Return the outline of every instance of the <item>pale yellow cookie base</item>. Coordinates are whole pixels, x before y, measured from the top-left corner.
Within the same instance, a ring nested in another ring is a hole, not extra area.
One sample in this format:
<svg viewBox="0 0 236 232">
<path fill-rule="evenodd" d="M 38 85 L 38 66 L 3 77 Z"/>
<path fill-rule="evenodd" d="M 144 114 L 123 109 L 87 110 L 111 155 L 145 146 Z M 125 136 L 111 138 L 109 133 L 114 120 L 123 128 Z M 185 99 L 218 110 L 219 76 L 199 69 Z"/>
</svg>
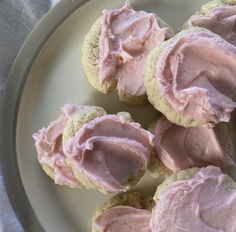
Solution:
<svg viewBox="0 0 236 232">
<path fill-rule="evenodd" d="M 123 111 L 122 112 L 118 112 L 117 115 L 117 116 L 121 117 L 126 121 L 130 122 L 134 122 L 130 114 L 130 113 Z"/>
<path fill-rule="evenodd" d="M 50 167 L 46 165 L 41 165 L 41 166 L 44 171 L 50 178 L 54 180 L 55 183 L 55 177 L 54 179 L 55 175 L 54 169 L 53 169 Z"/>
<path fill-rule="evenodd" d="M 157 178 L 163 178 L 165 179 L 169 177 L 172 173 L 172 171 L 167 168 L 161 161 L 158 157 L 156 151 L 153 151 L 151 155 L 151 160 L 150 164 L 148 168 L 148 170 L 150 173 L 152 177 Z"/>
<path fill-rule="evenodd" d="M 103 108 L 95 106 L 89 106 L 75 114 L 67 123 L 64 129 L 63 134 L 63 143 L 66 143 L 70 138 L 74 137 L 77 131 L 82 128 L 83 125 L 98 117 L 100 117 L 106 115 L 107 113 Z"/>
<path fill-rule="evenodd" d="M 224 2 L 226 4 L 232 5 L 236 5 L 236 0 L 222 0 L 222 2 Z"/>
<path fill-rule="evenodd" d="M 153 198 L 156 201 L 158 201 L 163 190 L 165 190 L 168 186 L 177 181 L 182 180 L 186 180 L 190 179 L 195 176 L 195 175 L 199 170 L 199 168 L 192 168 L 188 169 L 175 172 L 171 175 L 158 186 L 155 194 Z"/>
<path fill-rule="evenodd" d="M 101 17 L 95 21 L 95 22 L 86 36 L 82 47 L 83 56 L 82 57 L 82 62 L 84 70 L 90 84 L 96 89 L 106 94 L 107 93 L 111 91 L 114 91 L 116 87 L 116 82 L 106 83 L 104 85 L 100 85 L 99 79 L 98 75 L 99 71 L 97 64 L 97 62 L 99 55 L 99 38 L 101 26 Z"/>
</svg>

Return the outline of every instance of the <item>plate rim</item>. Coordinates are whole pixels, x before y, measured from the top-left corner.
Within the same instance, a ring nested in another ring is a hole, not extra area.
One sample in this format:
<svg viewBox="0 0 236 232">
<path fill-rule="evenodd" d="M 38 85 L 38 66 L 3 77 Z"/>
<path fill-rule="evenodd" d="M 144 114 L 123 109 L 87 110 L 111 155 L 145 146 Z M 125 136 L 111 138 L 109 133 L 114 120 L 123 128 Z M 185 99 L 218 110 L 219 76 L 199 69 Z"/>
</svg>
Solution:
<svg viewBox="0 0 236 232">
<path fill-rule="evenodd" d="M 66 0 L 60 0 L 36 25 L 22 46 L 13 64 L 7 79 L 5 88 L 2 94 L 0 116 L 0 130 L 3 134 L 0 138 L 0 157 L 2 165 L 3 179 L 4 183 L 12 208 L 25 231 L 30 231 L 38 232 L 45 231 L 43 227 L 40 223 L 31 205 L 26 193 L 20 176 L 17 158 L 16 139 L 17 120 L 21 96 L 29 73 L 42 48 L 58 27 L 77 9 L 90 0 L 74 0 L 70 1 Z"/>
</svg>

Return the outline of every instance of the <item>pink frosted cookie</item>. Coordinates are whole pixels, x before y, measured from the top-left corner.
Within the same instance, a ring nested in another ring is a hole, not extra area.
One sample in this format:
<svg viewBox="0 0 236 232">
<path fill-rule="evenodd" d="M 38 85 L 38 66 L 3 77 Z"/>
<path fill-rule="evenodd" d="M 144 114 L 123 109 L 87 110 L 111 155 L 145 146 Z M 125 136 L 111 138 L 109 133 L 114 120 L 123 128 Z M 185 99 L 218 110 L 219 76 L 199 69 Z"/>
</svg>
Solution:
<svg viewBox="0 0 236 232">
<path fill-rule="evenodd" d="M 235 76 L 236 70 L 236 47 L 232 45 L 219 36 L 206 29 L 196 27 L 186 30 L 184 30 L 171 39 L 163 43 L 151 52 L 148 58 L 145 77 L 145 86 L 150 103 L 158 110 L 164 114 L 168 120 L 176 124 L 186 127 L 193 127 L 206 126 L 211 127 L 220 122 L 229 122 L 231 112 L 235 109 L 236 105 L 234 98 L 236 86 L 236 80 Z"/>
<path fill-rule="evenodd" d="M 236 46 L 236 35 L 235 31 L 236 17 L 236 2 L 235 0 L 231 1 L 224 1 L 214 0 L 205 4 L 201 7 L 200 11 L 195 14 L 184 24 L 184 28 L 190 28 L 196 26 L 206 28 L 217 34 L 221 36 L 230 43 Z"/>
<path fill-rule="evenodd" d="M 198 169 L 182 171 L 177 177 L 176 173 L 159 186 L 155 195 L 156 205 L 153 209 L 150 225 L 152 232 L 181 232 L 185 231 L 198 232 L 213 232 L 218 231 L 231 232 L 235 231 L 236 227 L 235 215 L 236 209 L 236 183 L 227 175 L 222 173 L 220 169 L 214 166 L 210 166 L 197 170 Z"/>
<path fill-rule="evenodd" d="M 97 210 L 94 217 L 92 225 L 92 232 L 103 232 L 107 231 L 114 232 L 122 232 L 120 231 L 129 232 L 136 232 L 140 231 L 145 232 L 151 232 L 149 226 L 150 221 L 151 217 L 151 213 L 150 211 L 153 206 L 154 202 L 151 197 L 145 197 L 140 194 L 135 192 L 128 193 L 122 194 L 111 199 L 105 203 L 103 207 Z"/>
<path fill-rule="evenodd" d="M 172 29 L 162 20 L 153 14 L 142 11 L 135 11 L 127 1 L 124 6 L 118 9 L 108 10 L 104 10 L 101 18 L 96 21 L 86 36 L 83 46 L 83 56 L 82 60 L 84 69 L 87 77 L 91 85 L 98 90 L 104 93 L 113 91 L 117 91 L 120 100 L 129 104 L 136 105 L 146 102 L 146 94 L 143 83 L 145 66 L 147 56 L 153 48 L 173 35 Z"/>
<path fill-rule="evenodd" d="M 98 189 L 102 192 L 121 192 L 126 191 L 136 184 L 143 175 L 150 161 L 150 155 L 153 143 L 153 135 L 146 130 L 142 129 L 140 124 L 130 121 L 130 116 L 128 119 L 120 115 L 110 115 L 108 114 L 94 119 L 86 123 L 75 132 L 64 144 L 64 150 L 68 158 L 74 174 L 79 181 L 82 182 L 85 187 Z M 68 124 L 75 125 L 75 122 L 80 118 L 79 114 L 73 117 Z M 64 134 L 69 132 L 65 129 Z"/>
<path fill-rule="evenodd" d="M 57 184 L 75 187 L 95 188 L 105 193 L 110 192 L 122 192 L 126 191 L 136 184 L 144 174 L 150 162 L 150 156 L 153 144 L 154 137 L 150 132 L 141 128 L 140 124 L 133 122 L 130 115 L 124 112 L 113 115 L 108 115 L 103 108 L 94 106 L 87 106 L 67 105 L 62 109 L 64 113 L 59 119 L 51 123 L 48 128 L 43 128 L 37 133 L 33 135 L 38 153 L 38 159 L 46 173 L 54 179 Z"/>
<path fill-rule="evenodd" d="M 173 172 L 193 167 L 204 167 L 210 165 L 218 166 L 224 170 L 232 167 L 236 167 L 235 161 L 233 160 L 234 150 L 233 143 L 227 129 L 227 125 L 224 123 L 219 124 L 213 128 L 206 128 L 202 127 L 198 128 L 186 128 L 173 124 L 164 117 L 163 117 L 155 123 L 153 130 L 155 137 L 155 152 L 156 158 L 161 160 L 164 165 L 171 171 Z M 155 167 L 153 167 L 153 171 L 155 171 Z"/>
</svg>

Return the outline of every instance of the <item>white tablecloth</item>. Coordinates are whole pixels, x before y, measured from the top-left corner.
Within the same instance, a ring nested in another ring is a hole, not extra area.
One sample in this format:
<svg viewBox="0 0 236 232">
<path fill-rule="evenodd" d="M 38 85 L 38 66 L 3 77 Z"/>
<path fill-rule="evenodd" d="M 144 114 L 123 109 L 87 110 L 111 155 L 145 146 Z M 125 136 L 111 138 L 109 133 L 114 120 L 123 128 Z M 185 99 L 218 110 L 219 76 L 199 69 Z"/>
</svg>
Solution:
<svg viewBox="0 0 236 232">
<path fill-rule="evenodd" d="M 55 4 L 60 0 L 0 0 L 0 100 L 1 102 L 2 92 L 4 89 L 7 77 L 11 67 L 18 52 L 20 48 L 25 40 L 27 36 L 34 26 L 43 15 Z M 23 230 L 17 219 L 14 214 L 7 197 L 3 182 L 1 167 L 1 161 L 0 164 L 0 232 L 22 232 Z"/>
</svg>

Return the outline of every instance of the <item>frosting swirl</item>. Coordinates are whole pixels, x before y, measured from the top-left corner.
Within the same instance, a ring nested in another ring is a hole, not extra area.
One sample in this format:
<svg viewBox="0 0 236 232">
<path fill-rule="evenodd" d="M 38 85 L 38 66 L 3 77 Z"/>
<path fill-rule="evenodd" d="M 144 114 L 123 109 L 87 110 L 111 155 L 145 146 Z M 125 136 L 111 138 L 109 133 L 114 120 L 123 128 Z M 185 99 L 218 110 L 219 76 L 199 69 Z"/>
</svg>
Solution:
<svg viewBox="0 0 236 232">
<path fill-rule="evenodd" d="M 194 167 L 202 167 L 210 165 L 214 165 L 223 168 L 231 166 L 236 166 L 235 162 L 232 160 L 233 152 L 233 145 L 231 140 L 226 130 L 227 129 L 225 124 L 220 124 L 213 128 L 200 127 L 198 128 L 185 128 L 174 124 L 169 121 L 164 117 L 160 119 L 156 124 L 154 133 L 155 137 L 155 148 L 158 154 L 158 156 L 165 165 L 168 168 L 173 171 Z"/>
<path fill-rule="evenodd" d="M 236 185 L 228 175 L 223 174 L 219 168 L 210 165 L 209 167 L 200 169 L 200 171 L 191 179 L 187 180 L 177 181 L 168 186 L 161 194 L 159 200 L 153 210 L 150 225 L 152 232 L 181 232 L 186 231 L 197 232 L 201 231 L 208 232 L 231 232 L 236 231 L 236 223 L 235 219 L 236 205 Z"/>
<path fill-rule="evenodd" d="M 180 114 L 189 118 L 202 122 L 203 125 L 210 125 L 218 123 L 222 121 L 228 122 L 230 118 L 230 114 L 236 106 L 236 103 L 232 101 L 230 97 L 234 93 L 236 86 L 236 80 L 235 76 L 236 70 L 236 47 L 230 44 L 220 37 L 207 30 L 200 29 L 196 29 L 183 31 L 174 38 L 166 45 L 159 58 L 159 61 L 156 66 L 156 75 L 158 88 L 173 108 Z"/>
<path fill-rule="evenodd" d="M 99 44 L 100 50 L 98 62 L 99 72 L 99 77 L 101 85 L 105 84 L 107 82 L 117 82 L 117 88 L 119 95 L 123 95 L 126 93 L 133 96 L 140 96 L 145 95 L 144 83 L 144 69 L 146 60 L 149 53 L 152 49 L 166 39 L 170 37 L 170 33 L 168 27 L 161 27 L 157 22 L 156 15 L 142 11 L 134 11 L 128 2 L 122 8 L 113 10 L 104 10 L 102 18 L 101 29 Z"/>
<path fill-rule="evenodd" d="M 153 144 L 153 135 L 147 131 L 141 128 L 140 124 L 127 121 L 122 117 L 115 115 L 106 115 L 95 119 L 84 125 L 76 134 L 73 138 L 69 139 L 67 143 L 64 146 L 65 152 L 70 160 L 74 170 L 79 173 L 79 175 L 85 176 L 91 182 L 111 192 L 125 191 L 129 187 L 130 181 L 137 181 L 144 172 L 149 162 L 151 148 L 151 144 Z"/>
</svg>

